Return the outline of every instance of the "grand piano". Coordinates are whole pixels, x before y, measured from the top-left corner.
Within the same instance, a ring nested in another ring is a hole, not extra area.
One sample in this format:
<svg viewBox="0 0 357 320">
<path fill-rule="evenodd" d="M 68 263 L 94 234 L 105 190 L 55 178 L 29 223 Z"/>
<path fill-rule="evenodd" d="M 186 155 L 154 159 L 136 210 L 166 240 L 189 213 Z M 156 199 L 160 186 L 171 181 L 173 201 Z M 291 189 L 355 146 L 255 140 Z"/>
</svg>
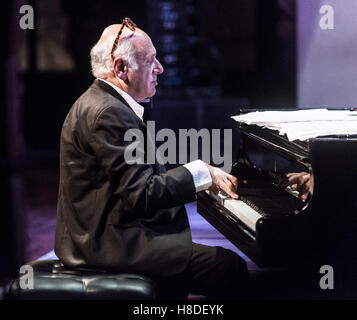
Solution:
<svg viewBox="0 0 357 320">
<path fill-rule="evenodd" d="M 303 265 L 313 268 L 314 272 L 323 265 L 330 265 L 345 273 L 349 268 L 349 277 L 346 281 L 350 281 L 351 276 L 357 278 L 356 258 L 357 232 L 357 156 L 357 134 L 337 134 L 314 137 L 309 139 L 290 141 L 287 137 L 274 130 L 257 125 L 237 122 L 238 129 L 237 133 L 240 137 L 240 151 L 233 164 L 231 173 L 238 178 L 238 200 L 233 200 L 223 194 L 215 195 L 207 191 L 199 192 L 197 203 L 197 211 L 211 224 L 261 268 L 299 268 Z M 310 174 L 313 183 L 308 198 L 304 201 L 299 198 L 298 192 L 289 186 L 281 187 L 281 181 L 286 174 L 292 172 L 305 172 Z M 252 110 L 241 110 L 241 114 Z"/>
</svg>

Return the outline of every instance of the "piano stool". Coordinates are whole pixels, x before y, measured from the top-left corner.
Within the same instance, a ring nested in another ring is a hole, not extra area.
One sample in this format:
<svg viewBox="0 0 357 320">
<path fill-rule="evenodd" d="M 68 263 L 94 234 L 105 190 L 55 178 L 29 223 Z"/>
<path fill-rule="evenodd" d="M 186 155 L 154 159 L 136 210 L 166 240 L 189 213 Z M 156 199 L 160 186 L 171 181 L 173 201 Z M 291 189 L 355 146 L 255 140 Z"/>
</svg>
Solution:
<svg viewBox="0 0 357 320">
<path fill-rule="evenodd" d="M 20 275 L 9 284 L 5 298 L 11 300 L 111 300 L 155 300 L 155 282 L 146 276 L 130 273 L 108 273 L 97 271 L 78 271 L 65 268 L 59 260 L 43 260 L 28 263 L 33 269 L 33 289 L 22 289 L 20 285 Z"/>
</svg>

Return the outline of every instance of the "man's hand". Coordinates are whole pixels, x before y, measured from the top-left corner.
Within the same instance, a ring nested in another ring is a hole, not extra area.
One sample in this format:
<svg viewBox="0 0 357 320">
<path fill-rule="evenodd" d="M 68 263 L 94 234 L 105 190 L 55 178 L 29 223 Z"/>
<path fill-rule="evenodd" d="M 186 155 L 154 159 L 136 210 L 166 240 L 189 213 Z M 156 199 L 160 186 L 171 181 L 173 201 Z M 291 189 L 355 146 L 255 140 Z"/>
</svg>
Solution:
<svg viewBox="0 0 357 320">
<path fill-rule="evenodd" d="M 212 186 L 208 189 L 211 191 L 215 194 L 217 195 L 220 190 L 222 190 L 233 199 L 238 199 L 238 195 L 236 193 L 238 185 L 238 181 L 237 178 L 227 173 L 220 169 L 207 164 L 206 164 L 209 170 L 212 180 Z"/>
<path fill-rule="evenodd" d="M 312 192 L 313 187 L 312 174 L 305 172 L 302 172 L 298 173 L 287 173 L 286 178 L 281 185 L 284 187 L 290 186 L 293 190 L 297 190 L 299 192 L 299 196 L 301 200 L 305 201 L 307 198 L 309 193 Z"/>
</svg>

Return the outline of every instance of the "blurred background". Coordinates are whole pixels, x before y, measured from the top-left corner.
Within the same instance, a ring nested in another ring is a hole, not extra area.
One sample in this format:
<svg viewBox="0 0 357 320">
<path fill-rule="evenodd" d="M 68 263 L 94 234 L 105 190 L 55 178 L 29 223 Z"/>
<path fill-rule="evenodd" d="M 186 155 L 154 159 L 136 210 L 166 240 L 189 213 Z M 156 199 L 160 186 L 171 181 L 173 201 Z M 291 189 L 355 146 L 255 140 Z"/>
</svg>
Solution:
<svg viewBox="0 0 357 320">
<path fill-rule="evenodd" d="M 121 22 L 125 15 L 129 17 L 152 38 L 165 72 L 160 78 L 157 93 L 146 113 L 146 119 L 156 119 L 156 129 L 170 128 L 176 131 L 180 128 L 233 129 L 233 158 L 238 153 L 239 137 L 231 116 L 237 114 L 240 108 L 343 107 L 353 105 L 357 90 L 357 71 L 354 63 L 357 47 L 351 40 L 356 39 L 355 14 L 357 5 L 351 0 L 340 1 L 278 0 L 139 0 L 124 1 L 64 0 L 16 0 L 3 3 L 4 18 L 0 21 L 3 32 L 1 57 L 0 124 L 1 209 L 0 234 L 0 278 L 12 276 L 21 264 L 37 258 L 53 249 L 58 181 L 59 142 L 61 127 L 65 117 L 74 102 L 94 80 L 90 72 L 89 52 L 107 25 Z M 333 6 L 335 29 L 322 30 L 319 23 L 324 14 L 319 11 L 323 3 Z M 34 11 L 34 29 L 20 29 L 19 21 L 23 15 L 19 9 L 24 5 L 30 5 Z"/>
</svg>

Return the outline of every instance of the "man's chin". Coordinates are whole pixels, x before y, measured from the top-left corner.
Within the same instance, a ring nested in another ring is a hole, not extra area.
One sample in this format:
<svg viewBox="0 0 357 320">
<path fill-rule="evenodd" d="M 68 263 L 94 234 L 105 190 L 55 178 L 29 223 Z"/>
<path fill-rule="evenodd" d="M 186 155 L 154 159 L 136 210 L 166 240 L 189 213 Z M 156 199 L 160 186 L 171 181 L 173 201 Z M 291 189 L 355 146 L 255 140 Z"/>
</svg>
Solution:
<svg viewBox="0 0 357 320">
<path fill-rule="evenodd" d="M 148 94 L 148 98 L 149 98 L 153 97 L 156 93 L 156 88 L 153 88 L 150 94 L 149 96 Z"/>
<path fill-rule="evenodd" d="M 141 99 L 140 101 L 151 98 L 152 97 L 156 94 L 156 88 L 153 87 L 149 93 L 146 93 L 146 94 L 145 98 Z"/>
</svg>

